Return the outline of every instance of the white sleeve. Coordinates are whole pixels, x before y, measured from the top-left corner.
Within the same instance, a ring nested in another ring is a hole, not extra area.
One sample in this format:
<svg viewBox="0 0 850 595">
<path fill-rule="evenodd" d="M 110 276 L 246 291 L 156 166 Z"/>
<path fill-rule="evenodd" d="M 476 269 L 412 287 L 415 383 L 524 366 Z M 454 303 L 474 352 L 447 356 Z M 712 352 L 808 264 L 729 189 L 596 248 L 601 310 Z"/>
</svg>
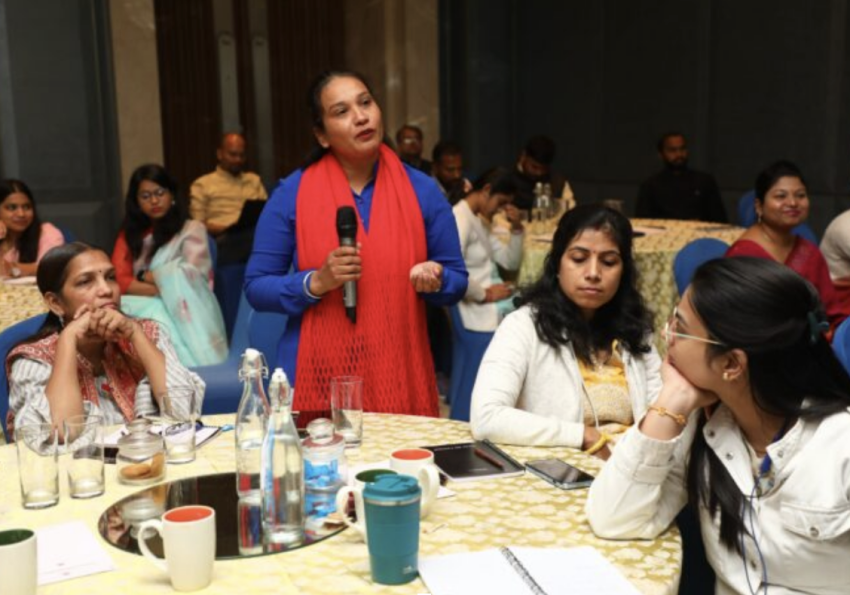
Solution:
<svg viewBox="0 0 850 595">
<path fill-rule="evenodd" d="M 476 380 L 472 395 L 470 424 L 473 436 L 477 439 L 487 438 L 500 443 L 545 446 L 568 446 L 580 448 L 583 442 L 584 424 L 536 414 L 516 407 L 525 382 L 538 339 L 532 317 L 528 312 L 520 310 L 507 317 L 498 328 L 483 358 Z M 535 395 L 525 395 L 529 399 L 533 399 Z"/>
<path fill-rule="evenodd" d="M 471 224 L 462 213 L 453 212 L 458 229 L 461 252 L 465 260 L 470 240 Z M 477 303 L 483 302 L 486 295 L 486 289 L 470 276 L 468 280 L 467 290 L 464 296 L 465 300 Z"/>
<path fill-rule="evenodd" d="M 28 424 L 52 423 L 50 407 L 45 391 L 52 372 L 52 367 L 45 363 L 31 359 L 22 357 L 15 360 L 11 366 L 9 378 L 9 400 L 10 410 L 15 414 L 15 426 L 20 426 Z"/>
<path fill-rule="evenodd" d="M 494 259 L 497 263 L 505 269 L 512 271 L 518 270 L 522 260 L 523 243 L 524 233 L 515 233 L 511 230 L 509 242 L 506 244 L 493 234 L 489 234 L 490 245 Z"/>
<path fill-rule="evenodd" d="M 591 486 L 585 508 L 589 523 L 597 536 L 612 539 L 653 539 L 667 529 L 687 502 L 687 491 L 685 482 L 686 462 L 695 431 L 697 415 L 693 414 L 682 434 L 671 441 L 654 440 L 639 431 L 639 421 L 619 440 L 611 456 Z"/>
<path fill-rule="evenodd" d="M 191 388 L 195 394 L 194 414 L 201 415 L 205 386 L 204 381 L 195 373 L 186 368 L 180 361 L 169 338 L 166 330 L 161 327 L 156 345 L 165 357 L 166 373 L 166 385 L 169 390 L 173 388 Z M 154 415 L 159 412 L 159 408 L 152 394 L 149 378 L 145 377 L 138 385 L 136 391 L 135 412 L 136 416 Z"/>
</svg>

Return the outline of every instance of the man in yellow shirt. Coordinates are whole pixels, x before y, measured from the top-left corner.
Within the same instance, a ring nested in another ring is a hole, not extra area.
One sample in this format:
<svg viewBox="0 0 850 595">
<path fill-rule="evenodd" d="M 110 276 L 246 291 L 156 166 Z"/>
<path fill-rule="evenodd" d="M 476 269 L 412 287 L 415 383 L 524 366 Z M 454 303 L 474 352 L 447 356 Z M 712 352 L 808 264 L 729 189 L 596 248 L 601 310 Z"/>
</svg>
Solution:
<svg viewBox="0 0 850 595">
<path fill-rule="evenodd" d="M 244 170 L 246 159 L 246 144 L 243 136 L 235 132 L 223 135 L 216 154 L 218 163 L 215 171 L 198 178 L 191 186 L 190 195 L 190 211 L 191 217 L 204 223 L 211 235 L 215 236 L 219 245 L 219 259 L 221 263 L 240 261 L 247 258 L 247 253 L 239 247 L 247 244 L 249 252 L 253 234 L 253 229 L 227 231 L 239 220 L 245 201 L 257 199 L 267 200 L 267 193 L 258 175 Z M 246 235 L 250 236 L 241 241 L 241 236 Z"/>
</svg>

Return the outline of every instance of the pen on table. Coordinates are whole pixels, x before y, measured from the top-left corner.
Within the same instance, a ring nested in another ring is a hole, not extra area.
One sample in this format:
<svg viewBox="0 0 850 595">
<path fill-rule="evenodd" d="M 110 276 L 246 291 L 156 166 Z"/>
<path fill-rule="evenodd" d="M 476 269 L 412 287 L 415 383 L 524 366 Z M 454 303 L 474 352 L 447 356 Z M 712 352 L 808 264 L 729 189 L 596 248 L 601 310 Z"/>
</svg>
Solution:
<svg viewBox="0 0 850 595">
<path fill-rule="evenodd" d="M 500 469 L 504 469 L 504 464 L 491 455 L 482 450 L 478 448 L 473 448 L 474 455 L 492 464 Z"/>
</svg>

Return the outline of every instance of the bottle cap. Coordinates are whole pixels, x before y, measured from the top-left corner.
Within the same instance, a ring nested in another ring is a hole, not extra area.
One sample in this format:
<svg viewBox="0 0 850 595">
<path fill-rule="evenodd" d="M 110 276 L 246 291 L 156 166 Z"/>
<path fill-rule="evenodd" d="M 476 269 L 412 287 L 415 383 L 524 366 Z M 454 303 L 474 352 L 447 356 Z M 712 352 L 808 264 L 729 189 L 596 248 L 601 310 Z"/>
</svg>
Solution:
<svg viewBox="0 0 850 595">
<path fill-rule="evenodd" d="M 334 440 L 334 426 L 331 420 L 327 418 L 317 418 L 308 423 L 307 430 L 310 440 L 316 444 L 327 444 Z"/>
<path fill-rule="evenodd" d="M 240 379 L 247 377 L 255 377 L 260 374 L 264 378 L 268 378 L 268 368 L 263 354 L 259 351 L 253 348 L 249 348 L 243 353 L 240 368 Z"/>
</svg>

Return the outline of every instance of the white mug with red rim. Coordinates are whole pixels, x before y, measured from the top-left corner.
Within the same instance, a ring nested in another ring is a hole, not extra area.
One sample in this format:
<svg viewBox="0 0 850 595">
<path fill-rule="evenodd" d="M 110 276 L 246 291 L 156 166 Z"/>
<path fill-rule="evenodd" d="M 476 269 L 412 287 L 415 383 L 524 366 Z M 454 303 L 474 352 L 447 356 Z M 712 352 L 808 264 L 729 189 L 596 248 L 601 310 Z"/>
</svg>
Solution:
<svg viewBox="0 0 850 595">
<path fill-rule="evenodd" d="M 194 591 L 204 588 L 211 583 L 216 546 L 215 510 L 207 506 L 190 505 L 175 508 L 166 512 L 160 520 L 145 521 L 140 527 L 138 540 L 139 546 L 144 556 L 169 575 L 173 588 L 178 591 Z M 150 530 L 158 532 L 162 537 L 165 560 L 156 557 L 150 550 L 146 542 L 146 533 Z"/>
<path fill-rule="evenodd" d="M 432 505 L 437 498 L 440 486 L 439 473 L 434 461 L 434 455 L 430 450 L 419 448 L 405 448 L 393 451 L 390 457 L 390 467 L 398 473 L 414 476 L 418 480 L 422 490 L 421 507 L 421 518 L 425 518 L 428 514 Z"/>
</svg>

